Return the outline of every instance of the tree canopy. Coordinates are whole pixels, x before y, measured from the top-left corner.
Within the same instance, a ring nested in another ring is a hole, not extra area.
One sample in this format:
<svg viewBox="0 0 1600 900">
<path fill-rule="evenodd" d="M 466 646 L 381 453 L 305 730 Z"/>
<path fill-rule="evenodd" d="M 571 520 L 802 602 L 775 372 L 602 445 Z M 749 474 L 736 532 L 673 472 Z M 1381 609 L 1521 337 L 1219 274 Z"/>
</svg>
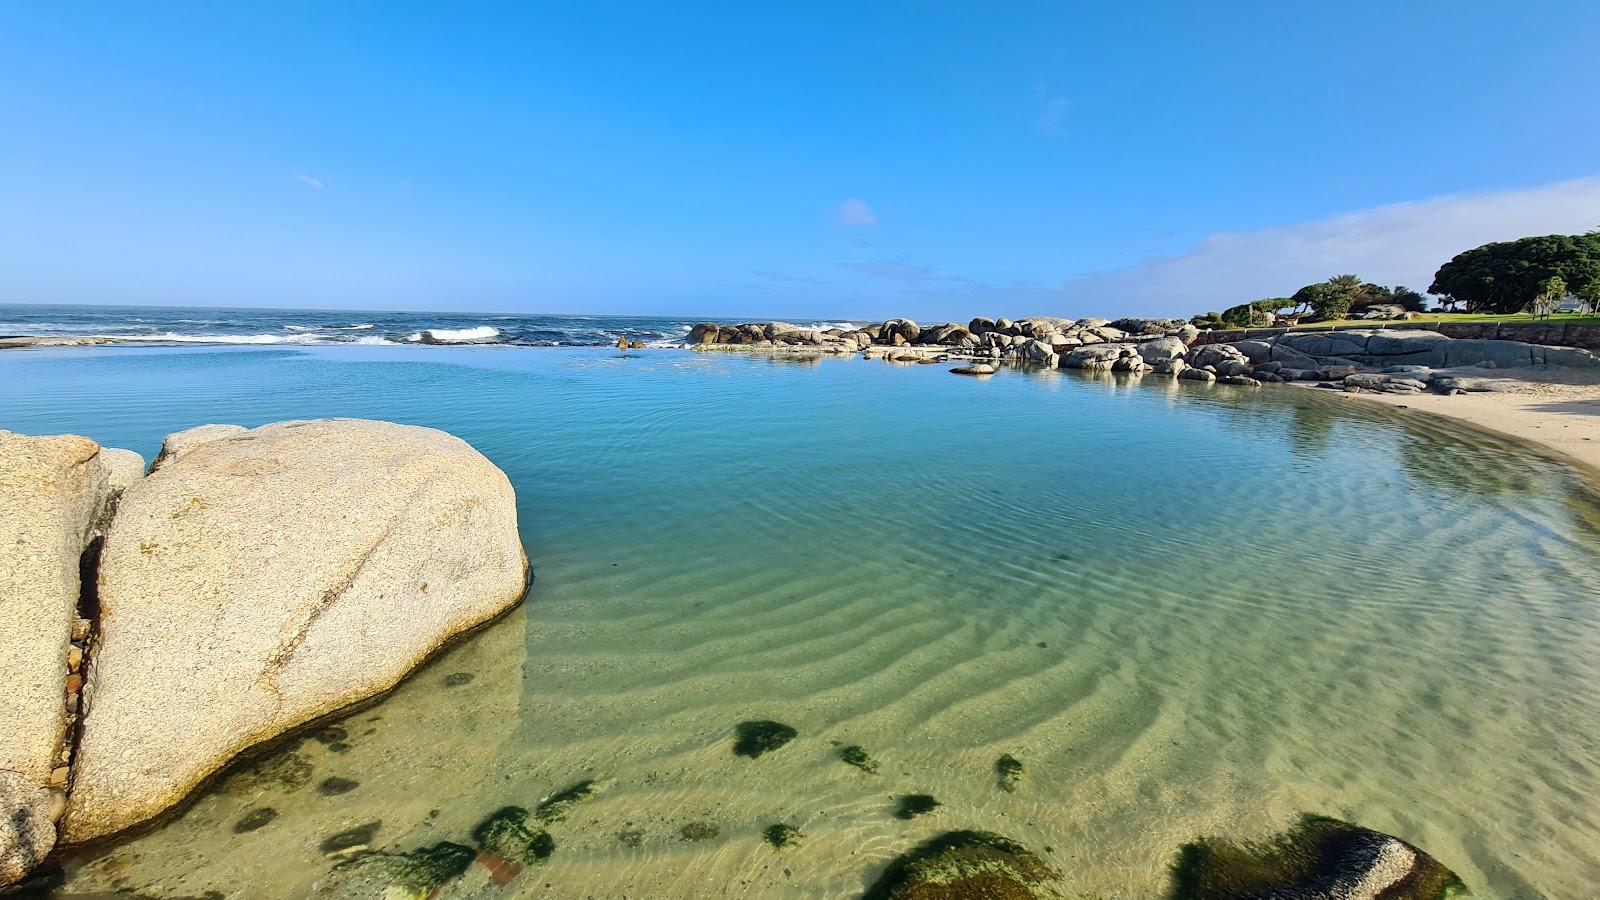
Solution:
<svg viewBox="0 0 1600 900">
<path fill-rule="evenodd" d="M 1566 289 L 1582 295 L 1589 285 L 1600 279 L 1600 233 L 1581 235 L 1548 235 L 1487 244 L 1461 253 L 1440 267 L 1429 290 L 1432 294 L 1445 295 L 1465 305 L 1468 312 L 1516 313 L 1526 308 L 1548 290 L 1551 278 L 1559 278 Z"/>
</svg>

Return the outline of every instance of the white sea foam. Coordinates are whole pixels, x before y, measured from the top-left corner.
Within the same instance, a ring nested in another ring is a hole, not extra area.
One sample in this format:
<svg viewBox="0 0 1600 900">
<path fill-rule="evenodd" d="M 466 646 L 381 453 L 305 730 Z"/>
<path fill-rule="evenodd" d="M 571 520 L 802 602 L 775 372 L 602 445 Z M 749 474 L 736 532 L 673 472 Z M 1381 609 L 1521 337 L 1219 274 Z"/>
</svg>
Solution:
<svg viewBox="0 0 1600 900">
<path fill-rule="evenodd" d="M 325 339 L 309 334 L 293 335 L 271 334 L 241 335 L 202 335 L 167 332 L 162 334 L 138 335 L 105 335 L 107 339 L 118 342 L 185 343 L 212 344 L 265 345 L 278 344 L 308 344 L 321 342 Z"/>
<path fill-rule="evenodd" d="M 447 343 L 476 343 L 487 342 L 500 335 L 500 330 L 490 325 L 464 329 L 430 329 L 416 332 L 407 337 L 407 341 L 414 342 Z"/>
</svg>

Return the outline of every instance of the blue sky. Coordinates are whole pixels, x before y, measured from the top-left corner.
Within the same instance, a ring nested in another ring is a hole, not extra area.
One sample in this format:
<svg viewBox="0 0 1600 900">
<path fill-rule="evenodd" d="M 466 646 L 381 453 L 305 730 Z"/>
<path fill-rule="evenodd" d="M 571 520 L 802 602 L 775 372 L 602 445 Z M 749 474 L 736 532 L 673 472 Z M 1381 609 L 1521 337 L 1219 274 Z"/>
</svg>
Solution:
<svg viewBox="0 0 1600 900">
<path fill-rule="evenodd" d="M 1340 271 L 1421 287 L 1449 254 L 1487 240 L 1600 227 L 1599 3 L 1567 2 L 1008 4 L 985 3 L 631 4 L 0 4 L 0 301 L 142 303 L 708 315 L 961 318 L 977 314 L 1189 313 L 1267 295 Z"/>
</svg>

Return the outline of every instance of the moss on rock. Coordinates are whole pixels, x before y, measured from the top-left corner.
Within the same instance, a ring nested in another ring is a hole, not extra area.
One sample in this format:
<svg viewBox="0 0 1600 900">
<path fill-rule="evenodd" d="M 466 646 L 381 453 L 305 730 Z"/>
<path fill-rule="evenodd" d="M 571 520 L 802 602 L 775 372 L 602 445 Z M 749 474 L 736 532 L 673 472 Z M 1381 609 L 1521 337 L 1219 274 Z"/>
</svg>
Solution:
<svg viewBox="0 0 1600 900">
<path fill-rule="evenodd" d="M 338 897 L 361 898 L 382 898 L 386 900 L 422 900 L 465 872 L 477 854 L 472 848 L 447 841 L 406 853 L 375 852 L 362 854 L 335 866 L 329 876 L 317 885 L 318 892 Z"/>
<path fill-rule="evenodd" d="M 943 834 L 896 858 L 866 893 L 862 900 L 959 900 L 975 898 L 986 900 L 1035 900 L 1052 895 L 1051 885 L 1060 875 L 1019 843 L 994 833 L 978 831 L 956 831 Z"/>
<path fill-rule="evenodd" d="M 519 863 L 533 864 L 544 861 L 553 853 L 555 846 L 553 838 L 545 831 L 534 831 L 527 826 L 529 812 L 522 807 L 507 806 L 494 813 L 475 828 L 471 836 L 481 850 L 501 858 Z"/>
<path fill-rule="evenodd" d="M 1396 837 L 1328 817 L 1307 814 L 1293 827 L 1264 842 L 1235 842 L 1209 837 L 1182 846 L 1172 869 L 1171 900 L 1227 900 L 1257 896 L 1332 897 L 1366 900 L 1439 900 L 1467 892 L 1458 876 L 1423 851 Z"/>
<path fill-rule="evenodd" d="M 736 727 L 737 739 L 734 748 L 735 754 L 755 759 L 763 754 L 780 748 L 798 736 L 796 729 L 784 724 L 769 720 L 753 720 L 739 723 Z"/>
</svg>

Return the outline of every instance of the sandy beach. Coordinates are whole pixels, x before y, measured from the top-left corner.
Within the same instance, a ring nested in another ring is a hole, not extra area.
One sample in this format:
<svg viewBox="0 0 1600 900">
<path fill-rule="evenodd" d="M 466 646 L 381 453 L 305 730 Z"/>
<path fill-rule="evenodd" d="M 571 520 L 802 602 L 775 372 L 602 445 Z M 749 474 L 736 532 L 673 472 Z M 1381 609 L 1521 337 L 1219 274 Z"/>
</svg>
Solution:
<svg viewBox="0 0 1600 900">
<path fill-rule="evenodd" d="M 1346 394 L 1351 398 L 1420 412 L 1462 422 L 1538 446 L 1581 468 L 1592 483 L 1600 483 L 1600 372 L 1574 369 L 1484 371 L 1497 389 L 1454 395 L 1426 393 L 1407 395 L 1367 392 Z"/>
</svg>

